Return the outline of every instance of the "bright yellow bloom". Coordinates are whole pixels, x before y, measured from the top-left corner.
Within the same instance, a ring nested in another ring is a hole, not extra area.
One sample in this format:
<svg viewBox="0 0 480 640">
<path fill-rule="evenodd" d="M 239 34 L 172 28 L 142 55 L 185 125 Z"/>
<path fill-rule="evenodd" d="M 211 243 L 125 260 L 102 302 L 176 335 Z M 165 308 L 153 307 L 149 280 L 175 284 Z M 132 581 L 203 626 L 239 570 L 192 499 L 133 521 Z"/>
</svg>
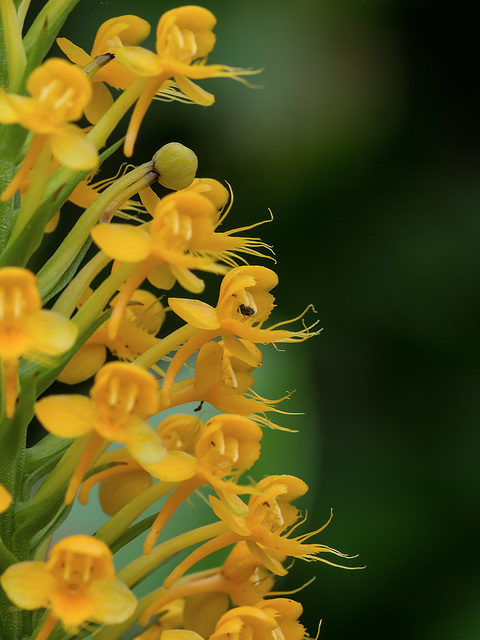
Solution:
<svg viewBox="0 0 480 640">
<path fill-rule="evenodd" d="M 185 6 L 165 12 L 159 21 L 156 33 L 156 54 L 140 47 L 118 45 L 113 51 L 118 62 L 144 80 L 141 86 L 140 95 L 131 118 L 125 142 L 125 155 L 131 156 L 140 125 L 147 110 L 158 91 L 165 88 L 167 81 L 173 77 L 177 86 L 189 99 L 198 104 L 208 106 L 214 102 L 214 96 L 192 82 L 191 78 L 198 79 L 217 77 L 230 77 L 236 79 L 243 75 L 255 72 L 219 65 L 206 65 L 206 58 L 213 49 L 215 42 L 213 31 L 216 23 L 216 17 L 208 10 L 197 6 Z"/>
<path fill-rule="evenodd" d="M 98 161 L 97 151 L 81 129 L 71 122 L 80 119 L 86 106 L 90 102 L 92 95 L 91 84 L 81 70 L 64 60 L 51 58 L 35 69 L 27 80 L 26 87 L 31 97 L 16 95 L 0 90 L 0 122 L 7 124 L 18 124 L 34 133 L 29 149 L 19 170 L 7 189 L 3 193 L 0 199 L 5 200 L 11 197 L 20 186 L 30 170 L 35 164 L 45 145 L 49 146 L 51 153 L 59 163 L 78 170 L 83 170 L 95 167 Z"/>
<path fill-rule="evenodd" d="M 152 477 L 150 472 L 145 470 L 125 449 L 118 449 L 104 453 L 97 462 L 98 466 L 109 465 L 106 469 L 92 475 L 83 485 L 79 493 L 79 503 L 87 504 L 90 490 L 96 483 L 100 483 L 99 496 L 102 509 L 111 516 L 145 490 L 152 484 Z M 200 420 L 190 415 L 177 414 L 169 417 L 162 421 L 156 429 L 156 433 L 166 447 L 167 453 L 164 459 L 163 472 L 168 473 L 169 482 L 180 482 L 194 474 L 196 463 L 193 455 L 202 424 Z M 118 491 L 121 484 L 122 491 Z"/>
<path fill-rule="evenodd" d="M 297 621 L 303 610 L 300 604 L 290 599 L 282 598 L 277 598 L 261 602 L 254 606 L 245 606 L 232 609 L 223 615 L 217 625 L 214 633 L 210 636 L 209 640 L 302 640 L 305 636 L 305 628 Z"/>
<path fill-rule="evenodd" d="M 57 44 L 70 61 L 83 68 L 93 61 L 95 57 L 114 52 L 115 47 L 137 45 L 144 41 L 150 33 L 150 26 L 148 22 L 134 15 L 123 15 L 106 21 L 100 27 L 97 32 L 91 52 L 87 54 L 84 50 L 63 37 L 57 39 Z M 114 59 L 97 71 L 91 79 L 93 86 L 93 99 L 86 109 L 85 114 L 89 121 L 95 124 L 113 104 L 113 99 L 105 83 L 117 89 L 125 89 L 137 78 L 135 74 Z"/>
<path fill-rule="evenodd" d="M 263 398 L 251 390 L 255 381 L 251 372 L 261 366 L 262 353 L 255 344 L 240 339 L 246 350 L 250 353 L 249 362 L 235 357 L 226 347 L 222 341 L 211 340 L 201 347 L 197 355 L 195 366 L 195 376 L 179 383 L 173 387 L 169 406 L 175 406 L 189 402 L 208 402 L 221 411 L 250 417 L 260 424 L 275 428 L 280 428 L 262 414 L 268 411 L 283 412 L 272 406 L 284 399 L 272 400 Z"/>
<path fill-rule="evenodd" d="M 260 455 L 260 441 L 263 435 L 260 427 L 254 422 L 244 417 L 226 414 L 215 416 L 208 421 L 203 428 L 195 448 L 195 464 L 190 468 L 189 473 L 166 501 L 151 528 L 144 545 L 144 553 L 149 553 L 166 523 L 176 510 L 196 489 L 205 484 L 212 486 L 225 504 L 229 504 L 229 494 L 249 492 L 251 488 L 240 486 L 227 477 L 238 478 L 243 471 L 251 468 Z M 172 474 L 171 464 L 168 457 L 147 467 L 153 476 L 167 482 L 175 481 L 178 476 L 177 470 Z"/>
<path fill-rule="evenodd" d="M 162 325 L 166 315 L 166 310 L 156 296 L 145 290 L 138 289 L 133 293 L 130 301 L 120 322 L 117 334 L 112 340 L 109 336 L 106 324 L 101 325 L 80 348 L 69 361 L 57 379 L 61 382 L 68 384 L 76 384 L 86 380 L 95 375 L 107 359 L 107 349 L 116 357 L 127 362 L 132 361 L 150 348 L 159 343 L 159 339 L 155 337 Z M 115 298 L 111 302 L 112 307 L 115 303 Z"/>
<path fill-rule="evenodd" d="M 170 308 L 197 331 L 176 353 L 167 371 L 162 388 L 162 402 L 168 404 L 171 388 L 177 374 L 188 358 L 204 344 L 216 337 L 220 336 L 228 349 L 236 358 L 254 366 L 259 365 L 246 346 L 239 338 L 254 343 L 266 344 L 281 342 L 301 342 L 312 336 L 311 327 L 296 332 L 277 328 L 285 323 L 280 323 L 267 329 L 262 328 L 263 323 L 267 320 L 274 307 L 274 298 L 270 291 L 278 282 L 278 277 L 272 270 L 259 266 L 240 266 L 228 272 L 224 277 L 221 286 L 217 306 L 213 307 L 203 301 L 180 298 L 168 298 Z"/>
<path fill-rule="evenodd" d="M 111 338 L 115 335 L 119 320 L 131 293 L 146 278 L 157 288 L 170 289 L 177 280 L 188 292 L 201 293 L 205 282 L 192 273 L 192 268 L 215 273 L 225 273 L 227 267 L 217 263 L 218 259 L 231 265 L 236 250 L 247 253 L 256 252 L 251 248 L 261 244 L 257 239 L 233 236 L 238 230 L 227 232 L 216 232 L 217 227 L 222 219 L 216 205 L 219 199 L 218 189 L 197 187 L 176 192 L 159 199 L 149 193 L 149 200 L 157 205 L 152 212 L 153 220 L 146 224 L 138 226 L 123 224 L 100 224 L 92 229 L 91 234 L 95 242 L 105 254 L 118 261 L 137 264 L 133 273 L 123 287 L 109 324 Z"/>
<path fill-rule="evenodd" d="M 194 576 L 186 583 L 166 591 L 147 607 L 140 617 L 139 623 L 146 626 L 152 616 L 160 614 L 167 607 L 168 603 L 178 602 L 178 598 L 187 598 L 185 627 L 195 631 L 203 636 L 210 635 L 213 629 L 206 635 L 199 627 L 205 624 L 205 611 L 209 609 L 209 603 L 220 594 L 226 595 L 235 606 L 254 606 L 272 590 L 274 583 L 272 575 L 266 571 L 262 564 L 250 551 L 246 542 L 240 542 L 233 547 L 222 567 L 205 576 L 201 574 L 198 578 Z M 219 615 L 213 625 L 218 621 Z"/>
<path fill-rule="evenodd" d="M 88 621 L 100 624 L 115 624 L 125 621 L 136 609 L 136 599 L 132 592 L 115 576 L 111 552 L 105 543 L 100 540 L 84 535 L 76 535 L 64 539 L 53 546 L 47 562 L 33 561 L 16 563 L 7 568 L 0 578 L 1 584 L 9 599 L 18 607 L 28 610 L 46 608 L 50 610 L 44 629 L 52 629 L 59 619 L 68 633 L 77 633 L 80 627 Z M 42 637 L 47 637 L 41 630 Z"/>
<path fill-rule="evenodd" d="M 104 441 L 124 443 L 132 456 L 142 465 L 154 463 L 166 456 L 166 446 L 145 420 L 157 412 L 158 403 L 156 378 L 134 364 L 112 362 L 103 366 L 95 377 L 95 382 L 90 393 L 90 399 L 82 395 L 54 395 L 43 398 L 35 404 L 35 412 L 38 419 L 47 430 L 60 437 L 73 438 L 93 433 L 70 484 L 66 499 L 67 504 L 72 501 L 85 472 Z"/>
<path fill-rule="evenodd" d="M 329 521 L 318 530 L 296 537 L 288 537 L 299 519 L 299 511 L 290 503 L 304 494 L 308 489 L 306 483 L 295 477 L 287 475 L 277 475 L 264 478 L 256 486 L 256 491 L 250 498 L 247 506 L 237 497 L 237 513 L 213 495 L 208 498 L 215 513 L 226 525 L 226 531 L 196 549 L 179 564 L 165 580 L 163 586 L 168 589 L 192 566 L 215 551 L 243 540 L 247 542 L 250 550 L 261 563 L 275 575 L 284 575 L 288 572 L 281 563 L 284 556 L 300 558 L 311 561 L 316 560 L 332 564 L 323 558 L 316 557 L 318 553 L 331 553 L 344 557 L 349 557 L 323 544 L 305 544 L 305 541 L 325 528 Z"/>
<path fill-rule="evenodd" d="M 5 267 L 0 270 L 0 359 L 5 372 L 5 412 L 8 417 L 13 417 L 17 395 L 17 374 L 19 358 L 23 356 L 29 359 L 45 360 L 45 356 L 57 356 L 66 352 L 74 345 L 77 335 L 77 328 L 73 323 L 53 311 L 42 310 L 36 277 L 30 270 L 17 267 Z"/>
</svg>

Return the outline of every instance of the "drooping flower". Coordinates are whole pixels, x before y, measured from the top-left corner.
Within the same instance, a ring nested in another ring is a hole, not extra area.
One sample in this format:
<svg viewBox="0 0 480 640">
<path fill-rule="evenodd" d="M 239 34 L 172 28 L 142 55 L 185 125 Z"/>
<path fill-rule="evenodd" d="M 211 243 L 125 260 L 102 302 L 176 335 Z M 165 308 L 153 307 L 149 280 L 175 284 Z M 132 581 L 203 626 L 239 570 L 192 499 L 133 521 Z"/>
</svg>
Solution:
<svg viewBox="0 0 480 640">
<path fill-rule="evenodd" d="M 84 482 L 78 497 L 80 503 L 87 504 L 89 492 L 95 484 L 100 483 L 99 492 L 99 497 L 102 508 L 107 514 L 112 515 L 145 490 L 152 484 L 151 466 L 141 465 L 124 448 L 105 452 L 98 460 L 98 466 L 109 465 L 106 469 L 94 474 Z M 178 414 L 165 419 L 157 426 L 156 433 L 163 443 L 166 449 L 166 453 L 162 467 L 163 473 L 167 474 L 168 480 L 173 483 L 181 482 L 195 474 L 196 461 L 194 456 L 195 448 L 203 424 L 195 416 Z M 122 492 L 117 489 L 122 486 Z"/>
<path fill-rule="evenodd" d="M 227 270 L 219 261 L 232 265 L 235 252 L 255 253 L 254 247 L 262 245 L 257 239 L 232 236 L 237 230 L 226 232 L 216 232 L 217 227 L 221 219 L 216 204 L 218 191 L 203 189 L 185 189 L 156 200 L 152 222 L 137 226 L 122 224 L 100 224 L 92 229 L 91 234 L 96 244 L 110 257 L 121 262 L 136 263 L 136 268 L 123 287 L 109 323 L 111 338 L 115 335 L 121 315 L 131 293 L 146 278 L 157 288 L 170 289 L 177 280 L 188 291 L 199 294 L 204 288 L 204 282 L 192 272 L 193 269 L 222 274 Z"/>
<path fill-rule="evenodd" d="M 89 398 L 82 395 L 54 395 L 42 398 L 35 404 L 35 412 L 38 419 L 47 430 L 60 437 L 73 438 L 91 434 L 83 455 L 71 480 L 65 500 L 67 504 L 72 501 L 88 467 L 94 459 L 104 442 L 119 442 L 125 444 L 132 456 L 142 465 L 156 462 L 166 455 L 165 445 L 145 420 L 155 414 L 158 406 L 157 383 L 154 376 L 134 364 L 111 362 L 103 366 L 97 374 Z"/>
<path fill-rule="evenodd" d="M 156 296 L 145 290 L 139 289 L 133 292 L 131 299 L 120 322 L 117 334 L 112 340 L 109 336 L 106 324 L 101 325 L 79 349 L 69 361 L 57 379 L 61 382 L 68 384 L 76 384 L 88 379 L 96 374 L 107 358 L 107 349 L 117 358 L 130 362 L 149 349 L 159 343 L 159 339 L 155 337 L 162 325 L 166 315 L 166 310 Z M 111 305 L 116 304 L 113 298 Z"/>
<path fill-rule="evenodd" d="M 144 20 L 134 15 L 124 15 L 107 20 L 101 25 L 97 32 L 90 55 L 66 38 L 62 37 L 56 40 L 57 44 L 70 61 L 82 67 L 86 66 L 98 56 L 113 52 L 116 46 L 127 46 L 138 45 L 146 39 L 150 32 L 150 24 Z M 117 89 L 126 89 L 138 76 L 114 59 L 97 71 L 91 79 L 93 92 L 92 100 L 85 110 L 85 115 L 90 122 L 95 124 L 113 104 L 113 97 L 105 85 L 107 84 Z"/>
<path fill-rule="evenodd" d="M 242 541 L 235 545 L 220 568 L 205 575 L 194 575 L 184 584 L 177 586 L 160 594 L 158 598 L 148 606 L 139 618 L 139 623 L 145 627 L 149 622 L 151 617 L 161 613 L 170 603 L 177 602 L 179 598 L 186 598 L 184 626 L 206 637 L 212 633 L 220 615 L 216 619 L 211 630 L 206 635 L 203 630 L 207 616 L 209 624 L 213 615 L 205 616 L 205 612 L 209 607 L 213 599 L 221 603 L 220 594 L 228 597 L 235 606 L 254 606 L 272 590 L 274 583 L 272 575 L 264 568 L 262 564 L 250 551 L 246 542 Z"/>
<path fill-rule="evenodd" d="M 167 499 L 151 528 L 144 545 L 144 553 L 149 553 L 166 523 L 180 505 L 196 490 L 206 483 L 213 487 L 224 503 L 228 506 L 230 501 L 230 494 L 248 493 L 252 488 L 237 485 L 234 480 L 253 465 L 260 455 L 260 441 L 263 435 L 260 427 L 254 422 L 242 416 L 226 414 L 213 417 L 204 425 L 195 448 L 195 465 L 191 467 L 190 472 Z M 168 457 L 147 467 L 153 476 L 167 482 L 174 480 Z"/>
<path fill-rule="evenodd" d="M 191 80 L 218 77 L 230 77 L 236 79 L 255 72 L 221 65 L 206 65 L 206 57 L 214 49 L 215 39 L 213 32 L 216 22 L 215 16 L 209 10 L 196 6 L 185 6 L 165 12 L 157 25 L 156 38 L 156 54 L 142 47 L 117 45 L 113 52 L 118 62 L 143 79 L 139 91 L 139 97 L 132 115 L 126 136 L 125 155 L 131 156 L 141 122 L 150 104 L 159 90 L 165 87 L 168 80 L 172 77 L 182 93 L 195 103 L 206 106 L 211 105 L 214 101 L 214 96 L 198 86 Z"/>
<path fill-rule="evenodd" d="M 5 374 L 4 378 L 5 392 L 5 412 L 7 417 L 13 417 L 17 395 L 18 362 L 20 357 L 44 361 L 48 357 L 62 355 L 74 345 L 77 335 L 77 328 L 72 322 L 52 311 L 42 310 L 36 277 L 33 273 L 26 269 L 18 267 L 5 267 L 0 270 L 0 358 Z"/>
<path fill-rule="evenodd" d="M 332 564 L 324 558 L 318 557 L 318 553 L 331 553 L 343 557 L 349 557 L 344 554 L 323 544 L 311 543 L 305 544 L 307 540 L 324 529 L 330 520 L 318 530 L 295 537 L 288 537 L 299 519 L 299 510 L 290 503 L 304 494 L 308 489 L 307 484 L 298 478 L 287 475 L 277 475 L 264 478 L 257 483 L 255 493 L 251 495 L 247 506 L 236 496 L 238 504 L 237 513 L 213 495 L 208 498 L 215 513 L 226 525 L 225 531 L 196 549 L 175 568 L 165 580 L 163 586 L 168 589 L 192 566 L 208 555 L 231 544 L 244 540 L 255 557 L 268 569 L 276 575 L 285 575 L 288 571 L 281 565 L 284 556 L 312 561 L 316 560 Z"/>
<path fill-rule="evenodd" d="M 21 185 L 28 173 L 35 165 L 40 154 L 46 145 L 59 163 L 78 170 L 91 169 L 97 165 L 98 157 L 95 147 L 80 128 L 71 123 L 80 119 L 92 96 L 91 84 L 80 69 L 66 61 L 55 58 L 50 58 L 34 70 L 27 79 L 26 88 L 31 97 L 12 94 L 0 89 L 0 122 L 7 124 L 18 124 L 34 133 L 27 153 L 15 177 L 1 196 L 1 200 L 8 200 Z"/>
<path fill-rule="evenodd" d="M 271 270 L 261 266 L 240 266 L 228 272 L 224 277 L 221 285 L 217 306 L 213 307 L 203 301 L 180 298 L 169 298 L 168 303 L 172 310 L 190 325 L 197 329 L 194 335 L 178 350 L 168 368 L 162 387 L 162 401 L 168 406 L 170 391 L 175 378 L 181 367 L 191 355 L 204 344 L 220 335 L 228 349 L 234 356 L 254 366 L 259 366 L 242 340 L 250 342 L 264 344 L 303 341 L 315 334 L 311 332 L 312 326 L 299 331 L 291 331 L 279 328 L 284 322 L 264 330 L 263 326 L 274 307 L 274 298 L 270 291 L 278 282 L 278 276 Z"/>
<path fill-rule="evenodd" d="M 222 340 L 218 341 L 212 340 L 203 345 L 198 352 L 195 364 L 195 375 L 191 378 L 185 380 L 174 385 L 171 393 L 169 406 L 172 407 L 189 402 L 208 402 L 220 411 L 250 417 L 260 424 L 274 428 L 283 429 L 264 416 L 265 412 L 273 411 L 279 413 L 288 413 L 277 409 L 274 405 L 288 397 L 272 400 L 263 398 L 252 390 L 255 381 L 252 372 L 260 366 L 263 357 L 259 348 L 253 343 L 240 339 L 249 354 L 248 362 L 233 355 L 227 348 Z"/>
<path fill-rule="evenodd" d="M 7 568 L 0 578 L 1 585 L 10 600 L 18 607 L 28 610 L 43 608 L 49 609 L 49 614 L 42 630 L 42 637 L 46 638 L 59 619 L 68 633 L 77 633 L 81 626 L 88 622 L 94 622 L 100 624 L 115 624 L 125 621 L 136 609 L 136 597 L 115 575 L 112 552 L 103 541 L 84 535 L 76 535 L 64 539 L 54 545 L 46 562 L 32 561 L 14 564 Z"/>
</svg>

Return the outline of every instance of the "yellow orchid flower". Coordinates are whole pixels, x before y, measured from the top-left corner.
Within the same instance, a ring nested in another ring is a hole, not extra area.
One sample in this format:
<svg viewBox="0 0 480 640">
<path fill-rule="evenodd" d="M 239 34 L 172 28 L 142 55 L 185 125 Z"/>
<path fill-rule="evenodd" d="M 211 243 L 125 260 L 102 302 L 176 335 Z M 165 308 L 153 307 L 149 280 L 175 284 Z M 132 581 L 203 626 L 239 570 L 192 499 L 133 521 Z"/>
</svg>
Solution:
<svg viewBox="0 0 480 640">
<path fill-rule="evenodd" d="M 34 561 L 16 563 L 7 568 L 0 578 L 1 585 L 10 600 L 18 607 L 28 610 L 43 608 L 49 609 L 49 614 L 37 638 L 46 639 L 59 620 L 68 633 L 77 633 L 86 622 L 94 622 L 100 624 L 116 624 L 124 621 L 134 612 L 137 602 L 135 596 L 115 575 L 112 553 L 105 543 L 95 538 L 84 535 L 76 535 L 65 538 L 54 545 L 46 562 Z"/>
<path fill-rule="evenodd" d="M 234 608 L 224 614 L 217 624 L 216 628 L 209 640 L 249 640 L 268 640 L 277 639 L 300 640 L 305 637 L 305 628 L 297 621 L 303 610 L 299 603 L 287 598 L 276 598 L 260 602 L 255 606 L 245 606 Z"/>
<path fill-rule="evenodd" d="M 237 79 L 244 75 L 256 72 L 219 65 L 206 65 L 206 58 L 213 49 L 216 41 L 213 31 L 216 24 L 216 18 L 211 12 L 204 8 L 196 6 L 184 6 L 166 12 L 161 18 L 157 26 L 156 37 L 156 54 L 142 47 L 118 45 L 113 51 L 117 61 L 142 79 L 139 88 L 139 97 L 131 118 L 126 137 L 125 148 L 125 155 L 131 156 L 141 122 L 148 108 L 158 91 L 166 87 L 168 79 L 173 78 L 177 86 L 184 95 L 195 103 L 205 106 L 213 104 L 215 97 L 190 80 L 217 77 L 229 77 Z"/>
<path fill-rule="evenodd" d="M 130 362 L 161 341 L 155 337 L 163 324 L 166 314 L 166 310 L 156 296 L 149 291 L 138 289 L 133 293 L 130 301 L 120 322 L 117 334 L 112 340 L 109 336 L 106 324 L 101 325 L 79 349 L 69 361 L 57 379 L 61 382 L 72 385 L 86 380 L 95 375 L 107 359 L 107 349 L 118 359 Z M 115 298 L 111 302 L 112 307 L 115 303 Z"/>
<path fill-rule="evenodd" d="M 82 67 L 86 66 L 98 56 L 113 52 L 116 46 L 127 46 L 138 45 L 146 39 L 150 32 L 150 24 L 144 20 L 134 15 L 123 15 L 106 21 L 100 27 L 97 32 L 90 55 L 66 38 L 61 37 L 56 40 L 58 46 L 70 61 Z M 105 85 L 107 84 L 117 89 L 126 89 L 138 76 L 114 59 L 93 74 L 91 79 L 93 92 L 92 100 L 85 110 L 85 115 L 91 124 L 96 124 L 114 103 L 112 95 Z"/>
<path fill-rule="evenodd" d="M 211 485 L 228 505 L 230 493 L 236 494 L 250 491 L 250 487 L 242 487 L 225 477 L 237 477 L 246 470 L 251 468 L 260 455 L 260 441 L 263 435 L 260 427 L 254 422 L 242 416 L 225 414 L 213 417 L 204 425 L 195 448 L 195 465 L 191 468 L 190 473 L 173 492 L 166 501 L 151 528 L 144 545 L 144 553 L 149 553 L 166 523 L 176 510 L 196 489 L 205 484 Z M 171 465 L 167 457 L 162 460 L 147 467 L 151 474 L 161 480 L 172 483 L 177 478 L 172 476 Z"/>
<path fill-rule="evenodd" d="M 0 269 L 0 358 L 4 372 L 3 380 L 4 388 L 5 414 L 10 418 L 14 414 L 17 395 L 18 361 L 20 357 L 43 361 L 48 357 L 62 355 L 74 345 L 77 335 L 77 327 L 71 322 L 53 311 L 42 310 L 36 277 L 33 273 L 26 269 L 18 267 L 5 267 Z"/>
<path fill-rule="evenodd" d="M 204 282 L 192 273 L 192 268 L 215 273 L 225 273 L 227 267 L 217 263 L 218 259 L 231 265 L 235 251 L 251 253 L 256 251 L 252 247 L 264 245 L 254 238 L 234 237 L 235 230 L 228 232 L 215 232 L 221 219 L 216 204 L 219 198 L 217 189 L 183 189 L 156 200 L 152 221 L 144 225 L 136 226 L 125 224 L 99 224 L 91 230 L 92 239 L 106 255 L 118 261 L 137 264 L 136 268 L 123 287 L 109 322 L 110 336 L 114 337 L 122 314 L 133 290 L 147 278 L 157 288 L 170 289 L 177 280 L 188 291 L 199 294 L 204 288 Z M 150 203 L 153 197 L 149 194 Z"/>
<path fill-rule="evenodd" d="M 32 131 L 34 136 L 19 170 L 10 184 L 1 196 L 0 200 L 7 200 L 14 194 L 36 162 L 43 149 L 47 144 L 51 154 L 59 163 L 78 170 L 90 169 L 97 165 L 98 159 L 96 148 L 80 128 L 72 123 L 81 117 L 92 96 L 91 84 L 81 70 L 68 62 L 55 58 L 51 58 L 34 70 L 27 79 L 26 88 L 31 97 L 12 94 L 0 89 L 0 122 L 6 124 L 19 124 L 23 127 Z"/>
<path fill-rule="evenodd" d="M 202 345 L 219 336 L 234 356 L 254 366 L 258 366 L 242 339 L 249 342 L 264 344 L 283 342 L 298 342 L 303 341 L 315 334 L 311 332 L 313 325 L 300 331 L 291 331 L 277 328 L 286 323 L 280 323 L 267 329 L 262 328 L 263 323 L 267 320 L 274 307 L 274 298 L 270 291 L 278 282 L 278 277 L 273 271 L 265 267 L 245 265 L 231 270 L 224 277 L 221 285 L 217 306 L 213 307 L 203 301 L 180 298 L 168 298 L 170 309 L 198 331 L 178 350 L 168 368 L 162 387 L 162 401 L 168 407 L 171 388 L 176 376 L 182 366 Z"/>
<path fill-rule="evenodd" d="M 91 434 L 81 459 L 72 477 L 65 500 L 67 504 L 71 503 L 86 471 L 105 441 L 124 443 L 132 456 L 142 465 L 156 462 L 166 455 L 165 445 L 145 420 L 157 412 L 158 403 L 156 379 L 149 373 L 133 364 L 111 362 L 103 366 L 96 375 L 94 384 L 90 392 L 91 398 L 81 395 L 54 395 L 43 398 L 36 403 L 35 410 L 36 416 L 44 427 L 55 435 L 66 438 L 74 438 Z"/>
<path fill-rule="evenodd" d="M 163 593 L 145 609 L 139 619 L 139 624 L 146 627 L 152 617 L 160 614 L 170 604 L 178 602 L 180 598 L 186 598 L 185 617 L 185 626 L 204 636 L 212 634 L 214 628 L 207 634 L 201 631 L 200 627 L 205 625 L 204 613 L 215 594 L 226 594 L 235 606 L 253 606 L 270 593 L 274 585 L 274 580 L 271 574 L 265 569 L 260 561 L 251 553 L 246 542 L 242 541 L 236 544 L 232 549 L 221 567 L 205 576 L 201 573 L 198 577 L 191 576 L 187 583 L 177 586 Z M 213 626 L 218 622 L 219 615 Z"/>
<path fill-rule="evenodd" d="M 253 343 L 240 339 L 249 355 L 247 362 L 236 357 L 228 350 L 222 340 L 218 341 L 212 340 L 203 345 L 198 352 L 195 364 L 195 376 L 174 385 L 170 398 L 169 406 L 171 407 L 190 402 L 208 402 L 222 412 L 237 414 L 251 418 L 260 424 L 274 428 L 283 429 L 261 414 L 270 411 L 281 413 L 286 413 L 273 406 L 289 396 L 275 400 L 264 399 L 252 390 L 255 380 L 251 372 L 261 366 L 263 356 L 259 348 Z M 161 403 L 159 408 L 164 408 Z"/>
<path fill-rule="evenodd" d="M 289 537 L 289 532 L 293 530 L 299 518 L 299 511 L 290 503 L 307 492 L 308 486 L 301 479 L 287 475 L 277 475 L 264 478 L 257 484 L 255 493 L 251 495 L 247 507 L 237 495 L 237 513 L 232 512 L 231 508 L 214 496 L 208 498 L 215 513 L 225 524 L 225 531 L 196 549 L 173 570 L 163 583 L 164 588 L 168 589 L 191 567 L 203 558 L 220 549 L 243 540 L 247 542 L 250 550 L 264 566 L 276 575 L 284 575 L 288 572 L 281 563 L 283 556 L 300 558 L 311 561 L 317 560 L 328 564 L 332 563 L 316 555 L 320 553 L 331 553 L 343 557 L 350 557 L 323 544 L 304 544 L 307 539 L 320 532 L 327 526 L 330 520 L 318 530 L 296 537 Z"/>
<path fill-rule="evenodd" d="M 89 492 L 95 484 L 100 483 L 99 492 L 99 497 L 102 508 L 108 515 L 112 515 L 145 490 L 152 484 L 152 475 L 129 454 L 128 450 L 122 449 L 118 449 L 104 453 L 96 463 L 100 466 L 109 465 L 106 469 L 94 474 L 84 482 L 78 497 L 80 504 L 88 504 Z M 178 414 L 167 418 L 160 423 L 156 430 L 156 434 L 162 441 L 167 451 L 163 468 L 164 473 L 168 473 L 169 482 L 180 482 L 194 475 L 196 462 L 193 456 L 200 431 L 203 425 L 200 420 L 190 415 Z M 118 490 L 120 484 L 123 491 Z"/>
</svg>

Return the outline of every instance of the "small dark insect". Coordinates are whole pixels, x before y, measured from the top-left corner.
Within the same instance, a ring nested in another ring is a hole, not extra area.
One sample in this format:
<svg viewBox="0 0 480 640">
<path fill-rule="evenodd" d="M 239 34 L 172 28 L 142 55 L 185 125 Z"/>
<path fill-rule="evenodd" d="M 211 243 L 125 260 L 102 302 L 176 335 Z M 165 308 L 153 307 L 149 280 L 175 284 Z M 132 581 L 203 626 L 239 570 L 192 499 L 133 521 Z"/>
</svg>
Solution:
<svg viewBox="0 0 480 640">
<path fill-rule="evenodd" d="M 194 412 L 198 412 L 202 409 L 204 402 L 205 401 L 201 401 L 199 405 L 194 410 Z"/>
<path fill-rule="evenodd" d="M 239 310 L 242 315 L 246 317 L 250 317 L 251 316 L 255 313 L 255 309 L 252 308 L 243 304 L 239 304 Z"/>
</svg>

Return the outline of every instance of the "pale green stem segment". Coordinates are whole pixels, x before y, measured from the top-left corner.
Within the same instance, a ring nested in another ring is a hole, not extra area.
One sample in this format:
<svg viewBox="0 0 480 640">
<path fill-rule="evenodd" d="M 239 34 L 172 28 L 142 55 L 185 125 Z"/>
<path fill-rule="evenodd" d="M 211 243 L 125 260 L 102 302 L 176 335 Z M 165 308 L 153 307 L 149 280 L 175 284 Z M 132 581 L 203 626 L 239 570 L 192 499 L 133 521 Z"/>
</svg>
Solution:
<svg viewBox="0 0 480 640">
<path fill-rule="evenodd" d="M 22 40 L 21 28 L 13 0 L 0 0 L 0 12 L 3 24 L 9 79 L 9 88 L 10 92 L 14 93 L 19 90 L 26 66 L 26 56 Z"/>
<path fill-rule="evenodd" d="M 119 538 L 126 529 L 143 513 L 158 500 L 164 496 L 170 491 L 177 486 L 177 483 L 170 483 L 158 481 L 151 487 L 138 496 L 118 512 L 104 525 L 96 532 L 95 537 L 102 540 L 109 545 Z"/>
<path fill-rule="evenodd" d="M 49 0 L 39 12 L 28 32 L 24 38 L 24 42 L 26 51 L 30 50 L 41 36 L 45 25 L 50 29 L 55 27 L 58 22 L 58 29 L 54 31 L 57 33 L 65 19 L 80 0 Z M 30 0 L 24 0 L 28 6 Z"/>
<path fill-rule="evenodd" d="M 156 180 L 158 174 L 153 169 L 153 163 L 150 161 L 139 166 L 117 180 L 100 194 L 96 199 L 85 211 L 54 254 L 41 269 L 37 275 L 40 294 L 43 298 L 51 290 L 71 264 L 75 257 L 89 238 L 92 227 L 97 223 L 105 209 L 109 208 L 113 200 L 120 206 L 131 197 L 133 185 L 139 184 L 139 191 Z"/>
<path fill-rule="evenodd" d="M 188 324 L 187 324 L 173 332 L 161 340 L 159 344 L 152 347 L 132 362 L 148 370 L 150 368 L 171 352 L 177 349 L 185 342 L 199 331 L 199 329 Z"/>
<path fill-rule="evenodd" d="M 81 270 L 70 282 L 56 301 L 51 309 L 68 318 L 70 318 L 86 290 L 93 280 L 107 265 L 111 261 L 110 257 L 105 255 L 102 251 L 99 251 Z"/>
<path fill-rule="evenodd" d="M 33 169 L 32 174 L 31 181 L 27 192 L 23 199 L 21 208 L 10 238 L 9 242 L 13 242 L 23 230 L 37 210 L 41 203 L 47 182 L 50 174 L 51 164 L 51 151 L 48 144 L 44 144 L 42 149 Z"/>
<path fill-rule="evenodd" d="M 18 8 L 17 14 L 19 25 L 19 27 L 22 31 L 27 11 L 29 8 L 31 0 L 22 0 L 22 1 Z"/>
<path fill-rule="evenodd" d="M 123 568 L 117 575 L 128 587 L 136 583 L 144 576 L 175 554 L 197 544 L 216 537 L 228 531 L 229 527 L 222 520 L 211 524 L 200 527 L 192 531 L 181 534 L 157 546 L 147 555 L 142 556 L 136 559 Z"/>
</svg>

